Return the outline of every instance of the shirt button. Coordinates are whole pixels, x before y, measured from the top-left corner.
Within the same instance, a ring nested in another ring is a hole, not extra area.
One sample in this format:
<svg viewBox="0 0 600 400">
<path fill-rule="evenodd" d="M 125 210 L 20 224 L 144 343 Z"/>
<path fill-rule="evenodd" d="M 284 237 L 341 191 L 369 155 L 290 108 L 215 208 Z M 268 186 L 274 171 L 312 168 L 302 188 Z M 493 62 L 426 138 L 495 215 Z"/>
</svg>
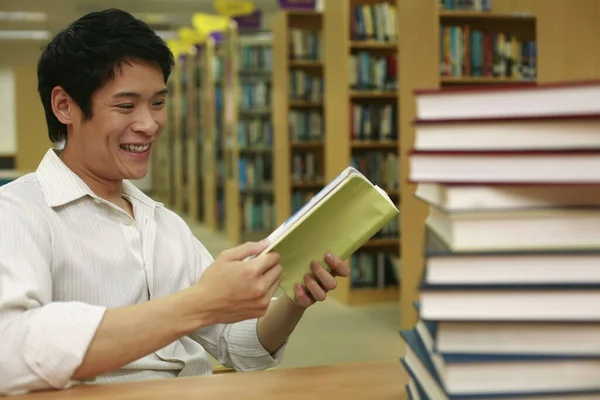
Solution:
<svg viewBox="0 0 600 400">
<path fill-rule="evenodd" d="M 130 218 L 126 218 L 128 219 L 124 219 L 126 220 L 124 221 L 127 226 L 131 226 L 132 225 L 134 221 Z"/>
</svg>

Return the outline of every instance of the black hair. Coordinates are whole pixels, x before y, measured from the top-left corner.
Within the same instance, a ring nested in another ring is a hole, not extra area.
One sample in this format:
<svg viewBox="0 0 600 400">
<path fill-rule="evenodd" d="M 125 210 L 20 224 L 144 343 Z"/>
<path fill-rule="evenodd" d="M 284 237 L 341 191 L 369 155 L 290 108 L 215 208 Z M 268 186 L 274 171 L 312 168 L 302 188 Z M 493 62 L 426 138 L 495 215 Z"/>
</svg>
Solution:
<svg viewBox="0 0 600 400">
<path fill-rule="evenodd" d="M 119 9 L 109 9 L 102 11 L 89 13 L 78 19 L 58 34 L 45 46 L 37 64 L 38 90 L 44 108 L 50 141 L 56 143 L 67 139 L 66 126 L 57 119 L 52 110 L 51 101 L 51 94 L 54 87 L 61 86 L 81 108 L 86 119 L 92 118 L 92 109 L 91 98 L 93 93 L 114 77 L 114 70 L 130 60 L 137 59 L 157 63 L 161 69 L 166 83 L 174 65 L 174 56 L 166 44 L 146 23 Z"/>
</svg>

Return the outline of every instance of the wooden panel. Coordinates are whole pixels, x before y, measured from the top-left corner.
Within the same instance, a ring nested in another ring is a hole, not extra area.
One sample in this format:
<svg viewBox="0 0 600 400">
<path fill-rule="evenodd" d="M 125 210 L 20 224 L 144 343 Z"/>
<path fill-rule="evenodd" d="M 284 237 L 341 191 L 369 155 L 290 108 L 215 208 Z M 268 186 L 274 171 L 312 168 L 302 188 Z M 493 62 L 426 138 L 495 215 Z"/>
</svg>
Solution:
<svg viewBox="0 0 600 400">
<path fill-rule="evenodd" d="M 173 72 L 173 112 L 172 121 L 169 134 L 173 142 L 173 163 L 174 185 L 174 203 L 172 206 L 176 212 L 183 213 L 184 195 L 182 161 L 182 152 L 181 117 L 181 82 L 183 70 L 182 67 L 182 62 L 178 59 Z"/>
<path fill-rule="evenodd" d="M 556 0 L 543 0 L 543 6 L 540 2 L 540 0 L 492 0 L 492 11 L 495 13 L 516 13 L 520 12 L 536 14 L 539 7 L 546 7 L 552 3 L 556 2 Z"/>
<path fill-rule="evenodd" d="M 196 69 L 199 62 L 198 56 L 196 55 L 190 57 L 186 70 L 187 78 L 187 84 L 186 91 L 188 110 L 187 109 L 188 121 L 188 137 L 186 145 L 187 153 L 187 197 L 188 201 L 187 214 L 190 220 L 195 222 L 199 222 L 199 200 L 198 173 L 197 162 L 198 156 L 197 152 L 198 148 L 197 144 L 198 120 L 197 110 L 196 77 Z"/>
<path fill-rule="evenodd" d="M 597 40 L 600 36 L 600 3 L 595 0 L 578 0 L 575 6 L 571 0 L 555 0 L 541 3 L 544 0 L 538 0 L 539 5 L 537 9 L 538 27 L 538 82 L 548 82 L 564 80 L 572 80 L 600 78 L 600 50 L 597 45 Z"/>
<path fill-rule="evenodd" d="M 323 37 L 325 48 L 324 54 L 325 58 L 324 74 L 325 100 L 325 182 L 331 181 L 349 165 L 351 154 L 350 127 L 350 41 L 348 28 L 350 19 L 351 2 L 347 0 L 325 2 L 324 15 L 324 33 Z M 338 285 L 335 291 L 331 292 L 332 296 L 346 304 L 350 304 L 352 292 L 350 278 L 338 278 Z"/>
<path fill-rule="evenodd" d="M 406 155 L 414 143 L 414 131 L 411 123 L 416 114 L 413 90 L 419 88 L 437 88 L 439 84 L 439 67 L 438 57 L 439 41 L 438 0 L 399 0 L 398 5 L 399 43 L 398 73 L 399 81 L 399 128 L 401 145 L 401 230 L 402 234 L 401 249 L 401 278 L 400 303 L 401 329 L 408 329 L 414 326 L 417 316 L 412 303 L 418 299 L 418 288 L 422 272 L 423 258 L 423 240 L 424 222 L 428 208 L 413 196 L 416 186 L 408 183 L 409 161 Z"/>
<path fill-rule="evenodd" d="M 16 163 L 15 168 L 22 171 L 34 171 L 49 148 L 53 146 L 48 136 L 48 129 L 46 123 L 44 111 L 37 89 L 37 71 L 36 64 L 33 60 L 33 52 L 29 62 L 25 59 L 17 63 L 12 65 L 13 71 L 15 95 L 16 124 L 17 144 Z"/>
<path fill-rule="evenodd" d="M 226 48 L 223 66 L 224 70 L 224 112 L 223 121 L 225 173 L 225 225 L 228 238 L 232 243 L 237 244 L 241 242 L 241 230 L 242 224 L 241 203 L 239 187 L 239 158 L 237 133 L 238 125 L 239 88 L 238 81 L 238 42 L 237 25 L 234 21 L 228 28 L 225 35 L 224 45 Z"/>
<path fill-rule="evenodd" d="M 282 11 L 277 14 L 273 22 L 273 65 L 272 106 L 273 136 L 274 162 L 273 170 L 275 207 L 277 224 L 281 224 L 287 220 L 291 213 L 291 181 L 290 177 L 291 155 L 288 120 L 289 106 L 289 87 L 288 74 L 289 69 L 288 46 L 289 35 L 288 28 L 288 14 Z"/>
<path fill-rule="evenodd" d="M 203 151 L 202 162 L 203 186 L 203 205 L 204 223 L 210 230 L 217 230 L 217 192 L 216 188 L 217 182 L 216 150 L 215 152 L 216 140 L 215 136 L 216 122 L 215 89 L 215 70 L 213 61 L 215 56 L 215 45 L 213 40 L 209 38 L 206 43 L 202 60 L 203 64 L 202 101 L 202 119 L 201 123 L 203 132 L 203 140 L 202 147 Z"/>
</svg>

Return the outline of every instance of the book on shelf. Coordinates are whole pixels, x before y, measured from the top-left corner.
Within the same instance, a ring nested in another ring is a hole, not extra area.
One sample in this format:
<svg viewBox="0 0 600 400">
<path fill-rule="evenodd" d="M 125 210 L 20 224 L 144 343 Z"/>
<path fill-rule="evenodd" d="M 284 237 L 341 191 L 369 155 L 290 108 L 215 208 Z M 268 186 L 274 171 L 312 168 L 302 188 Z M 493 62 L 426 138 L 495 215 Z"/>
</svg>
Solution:
<svg viewBox="0 0 600 400">
<path fill-rule="evenodd" d="M 366 41 L 387 42 L 394 43 L 397 39 L 397 10 L 396 6 L 385 1 L 375 4 L 361 4 L 352 6 L 350 12 L 350 39 L 357 41 Z"/>
<path fill-rule="evenodd" d="M 240 57 L 239 59 L 241 71 L 264 72 L 270 72 L 272 69 L 272 63 L 273 57 L 272 52 L 271 43 L 266 42 L 264 43 L 240 43 Z"/>
<path fill-rule="evenodd" d="M 440 28 L 440 73 L 442 77 L 483 77 L 506 78 L 521 80 L 535 81 L 537 74 L 537 46 L 535 41 L 522 39 L 513 34 L 501 32 L 478 29 L 467 24 L 457 26 L 441 23 Z"/>
<path fill-rule="evenodd" d="M 291 142 L 306 141 L 322 141 L 324 134 L 324 125 L 323 112 L 320 110 L 297 110 L 291 109 L 288 116 L 290 135 Z"/>
<path fill-rule="evenodd" d="M 354 102 L 350 104 L 351 113 L 350 126 L 351 140 L 360 141 L 391 141 L 398 139 L 396 122 L 398 117 L 397 108 L 397 104 L 378 104 L 376 103 L 366 104 Z"/>
<path fill-rule="evenodd" d="M 371 181 L 389 192 L 399 190 L 400 184 L 400 160 L 396 151 L 366 151 L 356 152 L 351 156 L 350 164 L 366 176 L 368 176 Z"/>
<path fill-rule="evenodd" d="M 267 118 L 247 118 L 247 119 L 238 119 L 238 147 L 241 151 L 249 149 L 272 149 L 273 143 L 273 128 L 271 120 Z"/>
<path fill-rule="evenodd" d="M 296 100 L 318 102 L 323 100 L 324 86 L 324 81 L 322 76 L 315 76 L 301 70 L 291 70 L 289 73 L 289 86 L 290 100 Z"/>
<path fill-rule="evenodd" d="M 351 255 L 350 260 L 351 278 L 351 288 L 376 288 L 397 287 L 400 279 L 399 270 L 400 259 L 396 255 L 384 252 L 360 252 Z"/>
<path fill-rule="evenodd" d="M 600 349 L 597 339 L 600 323 L 600 166 L 595 166 L 600 157 L 600 146 L 587 141 L 580 141 L 548 150 L 546 145 L 539 140 L 528 142 L 527 148 L 496 149 L 453 146 L 453 166 L 462 169 L 460 174 L 444 163 L 449 150 L 434 147 L 413 152 L 410 157 L 421 157 L 425 152 L 430 162 L 427 168 L 414 164 L 421 172 L 411 171 L 411 178 L 417 185 L 416 197 L 427 204 L 429 213 L 425 222 L 424 261 L 417 306 L 418 319 L 414 329 L 401 331 L 407 351 L 402 361 L 419 395 L 432 399 L 591 399 L 600 397 Z M 520 93 L 531 101 L 535 97 L 537 110 L 556 109 L 566 101 L 551 93 L 557 86 L 549 86 L 548 92 L 538 89 Z M 570 131 L 561 118 L 548 118 L 543 121 L 553 135 L 569 135 Z M 597 91 L 597 83 L 578 82 L 557 87 L 588 93 Z M 494 103 L 506 92 L 489 88 L 476 91 L 488 103 Z M 493 123 L 504 124 L 479 115 L 479 120 L 489 128 L 485 134 L 494 135 Z M 535 125 L 524 123 L 519 126 L 524 137 L 533 137 Z M 575 106 L 570 106 L 569 117 L 575 123 L 578 116 L 590 118 Z M 516 160 L 529 157 L 529 162 L 497 164 L 497 160 Z M 570 166 L 565 154 L 570 154 L 581 163 L 576 167 Z M 571 175 L 554 174 L 553 167 L 569 170 Z M 472 119 L 466 111 L 460 118 Z M 417 131 L 415 143 L 421 143 Z"/>
<path fill-rule="evenodd" d="M 357 91 L 369 91 L 394 92 L 397 88 L 397 55 L 375 55 L 365 51 L 357 51 L 350 55 L 350 89 Z"/>
<path fill-rule="evenodd" d="M 263 80 L 256 80 L 252 81 L 242 80 L 240 83 L 240 112 L 256 110 L 269 112 L 271 103 L 271 95 L 272 91 L 270 82 Z"/>
<path fill-rule="evenodd" d="M 492 11 L 492 0 L 440 0 L 440 9 L 444 10 L 453 11 Z"/>
<path fill-rule="evenodd" d="M 329 268 L 324 261 L 325 253 L 330 252 L 344 259 L 349 257 L 381 229 L 384 225 L 398 214 L 398 210 L 387 194 L 354 168 L 349 167 L 328 184 L 300 209 L 268 236 L 270 244 L 264 252 L 279 252 L 284 270 L 280 286 L 289 296 L 294 297 L 294 283 L 303 281 L 304 275 L 310 271 L 310 264 L 312 260 L 321 261 L 324 267 Z"/>
<path fill-rule="evenodd" d="M 318 30 L 291 28 L 289 32 L 288 55 L 290 60 L 311 61 L 323 60 L 323 46 L 322 33 Z"/>
</svg>

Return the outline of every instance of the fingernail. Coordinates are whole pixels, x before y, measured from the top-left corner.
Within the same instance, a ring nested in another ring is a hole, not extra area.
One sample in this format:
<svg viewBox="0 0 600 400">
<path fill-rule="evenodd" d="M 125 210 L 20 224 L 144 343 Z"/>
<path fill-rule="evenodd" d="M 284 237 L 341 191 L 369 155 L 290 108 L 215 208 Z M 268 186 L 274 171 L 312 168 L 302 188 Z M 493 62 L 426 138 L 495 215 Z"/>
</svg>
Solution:
<svg viewBox="0 0 600 400">
<path fill-rule="evenodd" d="M 259 242 L 262 245 L 267 245 L 269 244 L 269 240 L 268 239 L 264 239 Z"/>
<path fill-rule="evenodd" d="M 331 253 L 327 253 L 326 255 L 326 259 L 329 261 L 335 261 L 335 256 Z"/>
</svg>

